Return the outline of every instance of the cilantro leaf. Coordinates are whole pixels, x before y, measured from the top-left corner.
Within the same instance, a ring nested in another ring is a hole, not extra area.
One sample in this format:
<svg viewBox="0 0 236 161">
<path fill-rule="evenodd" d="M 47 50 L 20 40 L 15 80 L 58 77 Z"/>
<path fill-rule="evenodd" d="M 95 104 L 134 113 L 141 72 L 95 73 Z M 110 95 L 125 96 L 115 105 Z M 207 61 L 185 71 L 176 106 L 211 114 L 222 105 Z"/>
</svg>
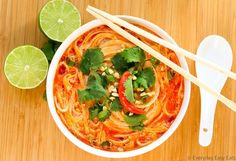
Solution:
<svg viewBox="0 0 236 161">
<path fill-rule="evenodd" d="M 46 101 L 47 101 L 47 96 L 46 89 L 43 94 L 43 100 Z"/>
<path fill-rule="evenodd" d="M 160 64 L 160 60 L 157 59 L 153 57 L 150 59 L 150 61 L 154 67 L 155 67 Z"/>
<path fill-rule="evenodd" d="M 136 89 L 139 87 L 139 82 L 138 84 L 136 79 L 134 82 L 133 80 L 133 88 Z"/>
<path fill-rule="evenodd" d="M 106 90 L 100 85 L 94 85 L 86 89 L 82 90 L 78 90 L 79 99 L 82 103 L 82 101 L 93 100 L 98 100 L 102 98 L 106 93 Z"/>
<path fill-rule="evenodd" d="M 131 47 L 133 48 L 128 48 L 124 49 L 121 53 L 122 57 L 128 62 L 126 63 L 137 62 L 141 62 L 145 60 L 145 55 L 143 51 L 140 47 Z"/>
<path fill-rule="evenodd" d="M 134 75 L 138 73 L 138 70 L 134 70 L 130 72 L 132 72 L 132 74 L 134 74 Z"/>
<path fill-rule="evenodd" d="M 76 63 L 68 58 L 67 60 L 66 58 L 66 64 L 69 66 L 75 66 L 76 64 Z"/>
<path fill-rule="evenodd" d="M 105 76 L 101 76 L 101 81 L 102 85 L 104 88 L 107 87 L 108 83 L 106 77 Z"/>
<path fill-rule="evenodd" d="M 145 89 L 148 88 L 148 84 L 147 80 L 142 77 L 138 77 L 136 81 L 133 83 L 136 84 L 139 86 L 139 85 L 145 88 Z"/>
<path fill-rule="evenodd" d="M 140 131 L 143 130 L 144 126 L 145 125 L 141 123 L 140 125 L 133 126 L 129 126 L 130 129 L 131 127 L 131 129 Z"/>
<path fill-rule="evenodd" d="M 125 89 L 125 93 L 124 93 L 126 97 L 129 102 L 134 102 L 135 101 L 133 93 L 132 77 L 132 76 L 128 77 L 128 78 L 124 84 Z"/>
<path fill-rule="evenodd" d="M 135 64 L 135 63 L 142 62 L 145 60 L 145 55 L 142 49 L 138 47 L 134 47 L 130 48 L 127 48 L 121 52 L 112 57 L 112 62 L 116 70 L 120 73 L 122 73 L 126 71 L 130 68 L 136 65 Z"/>
<path fill-rule="evenodd" d="M 54 42 L 54 52 L 56 52 L 58 48 L 59 48 L 62 43 L 58 42 Z"/>
<path fill-rule="evenodd" d="M 102 84 L 102 80 L 99 74 L 95 72 L 91 72 L 88 78 L 87 86 L 89 86 L 89 87 L 93 85 L 93 84 L 97 84 L 101 85 Z"/>
<path fill-rule="evenodd" d="M 112 113 L 108 110 L 104 110 L 98 113 L 98 117 L 99 121 L 103 121 L 102 122 L 106 120 L 108 117 L 109 119 L 109 117 L 111 114 Z"/>
<path fill-rule="evenodd" d="M 59 46 L 61 45 L 61 43 L 50 40 L 47 41 L 49 42 L 44 43 L 43 47 L 41 49 L 44 53 L 47 58 L 48 62 L 51 62 L 52 59 Z"/>
<path fill-rule="evenodd" d="M 41 49 L 44 53 L 47 58 L 47 59 L 50 63 L 54 55 L 55 54 L 53 41 L 49 41 L 45 43 Z"/>
<path fill-rule="evenodd" d="M 95 72 L 92 72 L 89 76 L 87 86 L 87 88 L 83 90 L 78 90 L 79 99 L 82 103 L 82 101 L 91 100 L 98 100 L 102 98 L 102 97 L 106 95 L 106 91 L 102 85 L 102 81 L 100 76 Z"/>
<path fill-rule="evenodd" d="M 152 68 L 145 68 L 144 70 L 139 72 L 137 75 L 137 80 L 134 82 L 139 85 L 137 86 L 141 86 L 145 88 L 145 89 L 149 87 L 154 85 L 156 80 L 155 81 L 155 76 L 154 72 Z"/>
<path fill-rule="evenodd" d="M 125 122 L 130 126 L 137 126 L 141 125 L 146 118 L 146 115 L 142 114 L 138 115 L 135 114 L 131 116 L 125 115 L 124 118 Z"/>
<path fill-rule="evenodd" d="M 111 104 L 111 111 L 121 111 L 123 107 L 120 102 L 119 98 L 115 98 L 115 99 Z"/>
<path fill-rule="evenodd" d="M 123 58 L 121 53 L 116 54 L 114 57 L 113 55 L 111 62 L 112 60 L 112 63 L 117 71 L 120 73 L 122 73 L 126 71 L 130 68 L 134 66 L 136 64 L 132 63 L 129 63 Z"/>
<path fill-rule="evenodd" d="M 102 111 L 102 106 L 98 105 L 100 104 L 95 104 L 95 106 L 93 107 L 91 107 L 87 110 L 89 110 L 89 119 L 92 120 L 96 117 L 97 117 L 98 113 Z"/>
<path fill-rule="evenodd" d="M 103 147 L 106 146 L 110 146 L 112 144 L 108 141 L 105 141 L 101 143 L 102 148 Z"/>
<path fill-rule="evenodd" d="M 109 74 L 110 75 L 106 75 L 106 80 L 109 82 L 115 82 L 116 80 L 114 76 Z"/>
<path fill-rule="evenodd" d="M 82 101 L 91 100 L 98 100 L 102 98 L 106 93 L 106 90 L 100 85 L 94 85 L 84 90 L 78 90 L 79 99 L 82 103 Z"/>
<path fill-rule="evenodd" d="M 155 80 L 155 76 L 154 72 L 152 68 L 146 68 L 141 72 L 140 76 L 146 80 L 147 80 L 148 87 L 152 86 L 153 84 L 154 86 Z"/>
<path fill-rule="evenodd" d="M 101 50 L 102 49 L 96 48 L 89 48 L 91 49 L 87 49 L 84 54 L 80 63 L 80 67 L 79 65 L 81 71 L 85 74 L 89 74 L 90 70 L 97 70 L 101 65 L 104 59 L 104 56 Z"/>
<path fill-rule="evenodd" d="M 98 100 L 102 98 L 102 97 L 106 95 L 106 90 L 102 87 L 104 86 L 96 84 L 94 85 L 93 85 L 89 87 L 89 91 L 90 95 L 92 95 L 94 99 L 92 100 Z"/>
<path fill-rule="evenodd" d="M 90 95 L 90 90 L 88 89 L 84 89 L 86 90 L 78 90 L 78 93 L 80 102 L 88 100 L 93 100 L 96 98 L 94 96 Z"/>
<path fill-rule="evenodd" d="M 112 113 L 108 110 L 103 110 L 103 107 L 97 103 L 94 107 L 91 107 L 87 110 L 89 110 L 89 119 L 92 120 L 97 117 L 98 117 L 99 121 L 105 121 L 111 114 Z"/>
</svg>

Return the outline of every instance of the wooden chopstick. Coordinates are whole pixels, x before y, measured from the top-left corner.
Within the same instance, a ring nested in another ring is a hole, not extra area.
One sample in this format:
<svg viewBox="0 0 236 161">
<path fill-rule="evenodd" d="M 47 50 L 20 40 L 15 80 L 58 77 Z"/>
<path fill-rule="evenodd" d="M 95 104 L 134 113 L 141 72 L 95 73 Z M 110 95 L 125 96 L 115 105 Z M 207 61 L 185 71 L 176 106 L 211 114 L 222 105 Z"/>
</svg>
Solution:
<svg viewBox="0 0 236 161">
<path fill-rule="evenodd" d="M 105 12 L 91 6 L 88 6 L 88 8 L 99 14 L 108 19 L 114 23 L 118 24 L 139 34 L 149 39 L 174 51 L 178 54 L 182 55 L 190 59 L 200 63 L 213 69 L 235 80 L 236 80 L 236 73 L 230 71 L 223 68 L 218 65 L 211 62 L 207 60 L 197 56 L 194 54 L 176 45 L 173 45 L 173 44 L 150 33 L 131 24 L 117 17 Z"/>
<path fill-rule="evenodd" d="M 86 10 L 95 17 L 99 19 L 113 30 L 133 43 L 141 48 L 145 51 L 150 54 L 154 57 L 158 59 L 165 64 L 171 68 L 175 71 L 183 76 L 187 79 L 189 80 L 199 87 L 204 89 L 208 92 L 214 96 L 220 101 L 226 105 L 232 110 L 236 112 L 236 104 L 232 101 L 214 90 L 210 88 L 205 84 L 200 81 L 194 76 L 191 74 L 187 72 L 179 66 L 174 63 L 167 58 L 138 39 L 126 31 L 124 30 L 119 26 L 115 24 L 109 20 L 105 18 L 101 15 L 97 13 L 90 8 L 87 8 Z"/>
</svg>

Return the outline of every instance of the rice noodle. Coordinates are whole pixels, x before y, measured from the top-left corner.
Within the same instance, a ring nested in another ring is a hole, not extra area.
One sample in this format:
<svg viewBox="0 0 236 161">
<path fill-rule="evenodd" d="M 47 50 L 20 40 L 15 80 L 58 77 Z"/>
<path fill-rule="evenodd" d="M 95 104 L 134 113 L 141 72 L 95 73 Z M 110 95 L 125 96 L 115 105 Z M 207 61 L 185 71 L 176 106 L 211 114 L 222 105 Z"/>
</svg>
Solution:
<svg viewBox="0 0 236 161">
<path fill-rule="evenodd" d="M 148 103 L 146 103 L 142 105 L 134 105 L 137 107 L 143 109 L 150 106 L 155 102 L 159 95 L 160 90 L 160 86 L 158 82 L 158 78 L 156 72 L 154 72 L 155 78 L 156 80 L 154 90 L 155 88 L 155 94 Z M 153 70 L 155 71 L 154 67 Z"/>
<path fill-rule="evenodd" d="M 147 145 L 159 138 L 169 127 L 178 113 L 182 103 L 184 90 L 184 78 L 176 73 L 176 74 L 173 80 L 168 79 L 167 74 L 169 67 L 162 63 L 153 68 L 156 82 L 154 87 L 150 88 L 151 92 L 155 92 L 155 95 L 149 98 L 147 104 L 138 105 L 134 105 L 145 110 L 146 120 L 143 121 L 144 128 L 140 131 L 131 129 L 130 125 L 124 121 L 125 114 L 123 110 L 116 112 L 112 111 L 110 117 L 103 122 L 99 121 L 97 117 L 93 120 L 89 120 L 89 108 L 94 106 L 95 101 L 88 101 L 80 102 L 77 90 L 82 90 L 86 88 L 88 76 L 83 74 L 77 67 L 68 66 L 66 60 L 70 59 L 74 61 L 78 64 L 80 63 L 83 53 L 89 48 L 99 47 L 104 55 L 104 61 L 110 66 L 112 66 L 111 59 L 115 54 L 120 52 L 127 48 L 134 47 L 135 45 L 118 34 L 105 25 L 101 25 L 85 33 L 76 39 L 68 48 L 63 55 L 58 65 L 54 81 L 54 101 L 57 113 L 67 128 L 78 138 L 85 143 L 96 148 L 111 151 L 127 151 L 139 148 Z M 169 59 L 179 65 L 178 58 L 174 52 L 139 35 L 129 30 L 125 29 L 139 39 L 156 50 Z M 110 146 L 105 148 L 101 144 L 105 141 L 110 141 Z M 170 108 L 169 104 L 171 98 L 175 98 L 174 106 Z M 148 53 L 144 52 L 147 59 L 153 58 Z M 144 67 L 152 67 L 152 65 L 147 61 Z M 108 103 L 107 108 L 110 109 L 109 104 Z"/>
</svg>

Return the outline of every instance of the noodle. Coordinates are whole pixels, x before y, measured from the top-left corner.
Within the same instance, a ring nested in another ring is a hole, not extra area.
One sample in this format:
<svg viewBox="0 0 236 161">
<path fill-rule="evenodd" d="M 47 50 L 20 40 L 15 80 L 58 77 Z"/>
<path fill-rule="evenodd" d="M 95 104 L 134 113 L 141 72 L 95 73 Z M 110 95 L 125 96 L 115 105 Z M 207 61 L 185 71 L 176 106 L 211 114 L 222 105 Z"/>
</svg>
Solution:
<svg viewBox="0 0 236 161">
<path fill-rule="evenodd" d="M 94 120 L 90 120 L 89 112 L 88 108 L 93 107 L 96 102 L 92 100 L 81 103 L 78 98 L 77 90 L 81 90 L 85 89 L 88 80 L 88 76 L 84 75 L 77 67 L 68 65 L 67 62 L 68 59 L 78 63 L 82 60 L 83 53 L 88 49 L 96 47 L 100 48 L 104 56 L 104 62 L 111 66 L 111 57 L 127 48 L 135 47 L 135 45 L 119 35 L 108 27 L 102 24 L 101 26 L 94 28 L 77 38 L 68 48 L 63 55 L 58 65 L 54 81 L 54 100 L 56 109 L 58 114 L 65 125 L 74 135 L 82 141 L 96 148 L 111 151 L 127 151 L 139 148 L 148 145 L 160 137 L 169 128 L 179 112 L 183 98 L 184 88 L 183 77 L 176 72 L 172 80 L 169 79 L 167 74 L 170 69 L 169 67 L 162 63 L 153 68 L 155 72 L 156 84 L 153 88 L 150 88 L 151 92 L 155 92 L 155 95 L 149 99 L 149 103 L 137 106 L 145 111 L 146 117 L 143 123 L 143 131 L 138 131 L 131 129 L 129 124 L 124 121 L 125 111 L 120 111 L 112 112 L 108 119 L 103 122 L 99 121 L 96 117 Z M 180 64 L 177 57 L 174 52 L 139 35 L 127 29 L 126 30 L 178 65 Z M 152 58 L 148 53 L 144 52 L 148 58 Z M 152 66 L 148 62 L 145 66 Z M 138 26 L 146 30 L 148 30 L 140 26 Z M 105 142 L 109 140 L 109 144 Z"/>
</svg>

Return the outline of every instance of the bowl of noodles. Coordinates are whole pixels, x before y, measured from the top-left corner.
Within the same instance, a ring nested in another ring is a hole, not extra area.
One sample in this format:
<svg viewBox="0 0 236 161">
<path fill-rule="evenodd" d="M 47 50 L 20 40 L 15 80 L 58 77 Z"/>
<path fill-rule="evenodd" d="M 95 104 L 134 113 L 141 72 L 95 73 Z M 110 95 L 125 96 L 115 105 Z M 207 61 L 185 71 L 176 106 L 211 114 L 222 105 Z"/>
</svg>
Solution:
<svg viewBox="0 0 236 161">
<path fill-rule="evenodd" d="M 190 95 L 190 82 L 151 55 L 121 36 L 98 20 L 94 20 L 82 26 L 71 34 L 62 44 L 57 51 L 51 63 L 47 80 L 47 96 L 50 112 L 59 129 L 73 144 L 89 153 L 104 157 L 113 158 L 122 158 L 136 156 L 147 152 L 157 147 L 170 137 L 176 129 L 182 120 L 188 107 Z M 123 27 L 121 27 L 187 71 L 188 67 L 185 59 L 174 52 L 135 33 Z M 173 39 L 163 30 L 159 27 L 143 19 L 129 16 L 118 16 L 121 18 L 170 42 L 177 45 Z"/>
</svg>

